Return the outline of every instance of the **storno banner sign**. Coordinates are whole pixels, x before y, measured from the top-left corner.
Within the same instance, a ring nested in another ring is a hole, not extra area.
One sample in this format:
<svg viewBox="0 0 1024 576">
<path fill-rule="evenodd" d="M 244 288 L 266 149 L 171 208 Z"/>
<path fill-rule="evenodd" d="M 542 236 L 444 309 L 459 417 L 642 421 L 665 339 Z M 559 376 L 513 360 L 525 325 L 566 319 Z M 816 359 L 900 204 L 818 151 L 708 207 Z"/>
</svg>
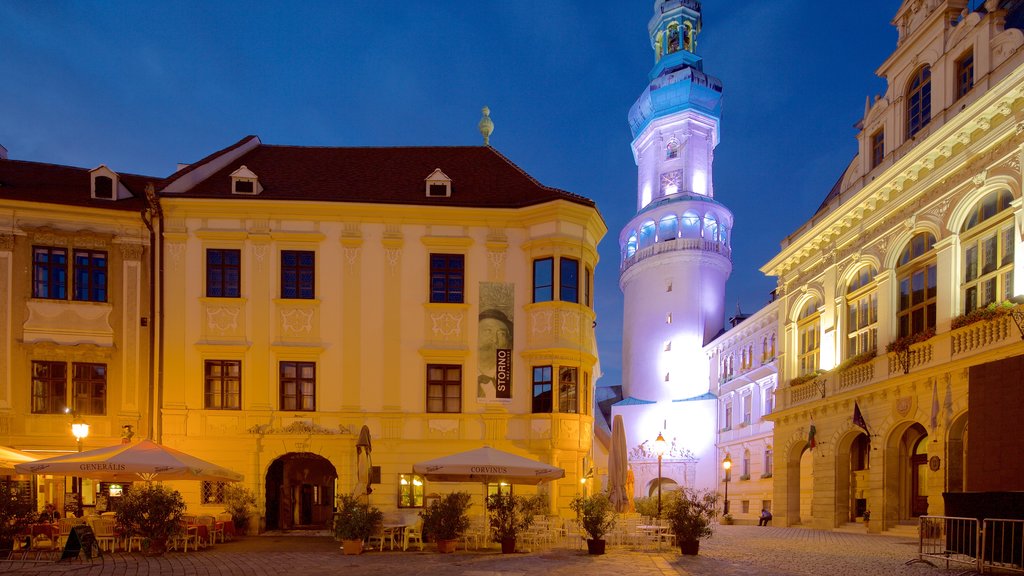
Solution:
<svg viewBox="0 0 1024 576">
<path fill-rule="evenodd" d="M 496 349 L 496 399 L 511 399 L 512 367 L 512 349 Z"/>
<path fill-rule="evenodd" d="M 514 325 L 514 283 L 505 283 L 480 282 L 480 296 L 477 349 L 478 377 L 477 401 L 481 403 L 510 402 L 512 397 L 513 377 L 512 369 Z"/>
</svg>

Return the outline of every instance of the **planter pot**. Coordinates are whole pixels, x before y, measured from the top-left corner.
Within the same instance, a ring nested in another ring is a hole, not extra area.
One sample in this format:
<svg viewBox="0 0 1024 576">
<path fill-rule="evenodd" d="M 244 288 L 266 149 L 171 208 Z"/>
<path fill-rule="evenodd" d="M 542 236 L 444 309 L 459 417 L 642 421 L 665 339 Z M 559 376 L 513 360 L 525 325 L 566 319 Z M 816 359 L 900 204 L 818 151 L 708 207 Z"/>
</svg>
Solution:
<svg viewBox="0 0 1024 576">
<path fill-rule="evenodd" d="M 153 537 L 155 538 L 144 539 L 142 544 L 143 554 L 146 556 L 162 556 L 167 550 L 167 537 Z"/>
<path fill-rule="evenodd" d="M 594 555 L 602 555 L 605 553 L 606 541 L 603 539 L 588 539 L 587 542 L 588 549 L 588 553 Z"/>
<path fill-rule="evenodd" d="M 511 554 L 515 552 L 516 546 L 516 538 L 503 538 L 501 541 L 501 548 L 503 554 Z"/>
<path fill-rule="evenodd" d="M 437 549 L 439 553 L 453 553 L 455 552 L 458 541 L 454 539 L 450 540 L 446 540 L 438 539 L 436 543 L 437 543 Z"/>
<path fill-rule="evenodd" d="M 681 540 L 679 545 L 681 554 L 686 555 L 698 555 L 699 549 L 700 540 Z"/>
<path fill-rule="evenodd" d="M 342 550 L 344 555 L 357 555 L 362 553 L 363 549 L 363 540 L 342 540 Z"/>
</svg>

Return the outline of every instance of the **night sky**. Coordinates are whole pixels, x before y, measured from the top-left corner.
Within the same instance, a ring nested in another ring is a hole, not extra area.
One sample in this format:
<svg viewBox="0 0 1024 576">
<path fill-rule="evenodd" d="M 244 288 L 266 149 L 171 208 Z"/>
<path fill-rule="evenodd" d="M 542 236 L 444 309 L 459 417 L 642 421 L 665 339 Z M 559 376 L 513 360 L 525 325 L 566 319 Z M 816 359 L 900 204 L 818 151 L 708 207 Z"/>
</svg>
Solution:
<svg viewBox="0 0 1024 576">
<path fill-rule="evenodd" d="M 653 0 L 448 0 L 289 2 L 72 2 L 0 0 L 0 141 L 12 158 L 93 168 L 102 163 L 119 172 L 164 176 L 252 133 L 268 144 L 327 146 L 472 145 L 483 142 L 476 128 L 482 105 L 490 106 L 495 128 L 491 144 L 541 182 L 595 199 L 608 226 L 595 281 L 603 386 L 620 384 L 622 295 L 618 288 L 618 231 L 636 212 L 636 171 L 631 152 L 626 112 L 645 86 L 654 59 L 647 31 Z M 895 47 L 896 31 L 890 24 L 900 0 L 846 2 L 705 0 L 697 51 L 704 59 L 704 71 L 724 81 L 724 109 L 714 171 L 715 197 L 734 211 L 733 272 L 726 292 L 726 312 L 753 312 L 766 303 L 775 282 L 758 271 L 778 251 L 779 241 L 811 216 L 856 152 L 854 124 L 862 117 L 866 96 L 884 92 L 885 84 L 873 74 Z"/>
</svg>

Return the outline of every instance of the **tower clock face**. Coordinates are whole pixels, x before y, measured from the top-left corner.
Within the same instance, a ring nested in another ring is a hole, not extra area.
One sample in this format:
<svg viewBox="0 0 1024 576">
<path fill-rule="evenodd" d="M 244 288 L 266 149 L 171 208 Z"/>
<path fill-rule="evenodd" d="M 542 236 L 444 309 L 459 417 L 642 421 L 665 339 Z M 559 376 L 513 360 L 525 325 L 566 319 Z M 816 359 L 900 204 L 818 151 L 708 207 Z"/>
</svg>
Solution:
<svg viewBox="0 0 1024 576">
<path fill-rule="evenodd" d="M 672 171 L 666 172 L 661 175 L 661 181 L 660 190 L 662 195 L 669 195 L 674 194 L 680 191 L 682 183 L 682 170 L 674 170 Z"/>
</svg>

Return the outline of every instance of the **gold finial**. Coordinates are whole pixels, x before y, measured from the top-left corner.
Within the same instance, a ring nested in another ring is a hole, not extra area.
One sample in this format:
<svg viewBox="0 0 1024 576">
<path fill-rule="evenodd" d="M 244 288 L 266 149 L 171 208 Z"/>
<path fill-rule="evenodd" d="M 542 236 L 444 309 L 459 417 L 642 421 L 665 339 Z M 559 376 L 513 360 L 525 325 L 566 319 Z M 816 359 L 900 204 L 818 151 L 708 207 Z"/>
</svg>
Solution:
<svg viewBox="0 0 1024 576">
<path fill-rule="evenodd" d="M 485 106 L 482 109 L 483 116 L 478 125 L 479 131 L 483 137 L 485 146 L 489 146 L 489 138 L 494 128 L 493 123 L 489 116 L 490 112 L 489 107 Z"/>
</svg>

